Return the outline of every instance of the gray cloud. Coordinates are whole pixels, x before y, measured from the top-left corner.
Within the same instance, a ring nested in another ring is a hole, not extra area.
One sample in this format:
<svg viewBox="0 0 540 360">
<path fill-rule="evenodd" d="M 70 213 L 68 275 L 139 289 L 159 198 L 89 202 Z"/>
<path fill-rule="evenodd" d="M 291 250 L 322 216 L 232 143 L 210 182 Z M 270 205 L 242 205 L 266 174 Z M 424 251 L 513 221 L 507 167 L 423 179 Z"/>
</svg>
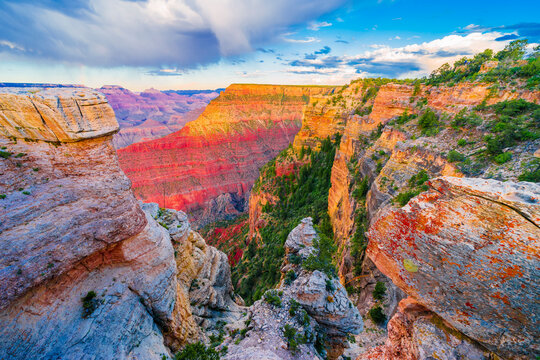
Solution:
<svg viewBox="0 0 540 360">
<path fill-rule="evenodd" d="M 0 2 L 0 44 L 0 52 L 14 53 L 28 57 L 95 66 L 143 66 L 191 68 L 217 61 L 224 56 L 233 56 L 252 51 L 259 45 L 280 39 L 282 34 L 292 27 L 310 22 L 342 5 L 347 0 L 298 0 L 293 7 L 288 0 L 274 0 L 270 2 L 265 0 L 135 0 L 5 0 Z"/>
</svg>

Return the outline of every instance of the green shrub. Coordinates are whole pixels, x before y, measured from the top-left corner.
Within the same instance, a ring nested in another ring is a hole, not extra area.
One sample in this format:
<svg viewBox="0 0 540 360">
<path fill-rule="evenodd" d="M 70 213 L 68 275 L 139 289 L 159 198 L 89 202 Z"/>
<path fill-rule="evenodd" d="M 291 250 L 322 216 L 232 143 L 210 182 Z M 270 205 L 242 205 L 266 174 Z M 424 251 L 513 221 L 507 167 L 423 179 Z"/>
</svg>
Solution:
<svg viewBox="0 0 540 360">
<path fill-rule="evenodd" d="M 450 162 L 461 162 L 465 160 L 466 159 L 465 155 L 462 154 L 455 150 L 450 150 L 448 154 L 447 155 L 447 160 Z"/>
<path fill-rule="evenodd" d="M 467 141 L 464 139 L 459 139 L 457 143 L 457 145 L 462 147 L 467 145 Z"/>
<path fill-rule="evenodd" d="M 284 282 L 286 285 L 290 285 L 297 277 L 296 272 L 295 274 L 294 270 L 289 270 L 286 274 L 284 278 Z"/>
<path fill-rule="evenodd" d="M 0 194 L 0 199 L 5 199 L 6 197 L 6 195 L 4 194 Z"/>
<path fill-rule="evenodd" d="M 376 285 L 372 294 L 374 299 L 378 300 L 382 300 L 384 297 L 386 293 L 386 287 L 384 283 L 384 282 L 377 281 Z"/>
<path fill-rule="evenodd" d="M 207 348 L 202 342 L 196 342 L 198 343 L 190 344 L 186 345 L 183 350 L 177 353 L 174 358 L 176 360 L 220 360 L 220 354 L 215 350 L 211 348 Z"/>
<path fill-rule="evenodd" d="M 289 303 L 289 312 L 290 316 L 294 316 L 299 308 L 300 308 L 300 304 L 296 301 L 297 300 L 291 299 Z"/>
<path fill-rule="evenodd" d="M 436 135 L 439 131 L 439 119 L 436 113 L 432 110 L 429 107 L 422 115 L 419 119 L 418 124 L 422 134 L 428 136 Z"/>
<path fill-rule="evenodd" d="M 400 206 L 404 206 L 414 197 L 420 194 L 419 193 L 418 191 L 411 190 L 409 191 L 403 192 L 398 194 L 394 199 L 394 201 L 398 203 Z"/>
<path fill-rule="evenodd" d="M 396 123 L 401 125 L 404 124 L 417 117 L 417 115 L 415 114 L 408 114 L 407 110 L 405 110 L 402 114 L 397 117 L 395 121 Z"/>
<path fill-rule="evenodd" d="M 332 260 L 334 254 L 336 250 L 336 246 L 334 243 L 333 239 L 321 233 L 318 239 L 315 239 L 313 243 L 314 246 L 317 251 L 309 256 L 302 265 L 305 270 L 312 271 L 318 270 L 325 273 L 329 277 L 334 277 L 337 272 Z"/>
<path fill-rule="evenodd" d="M 288 347 L 289 350 L 295 354 L 298 349 L 299 345 L 304 344 L 306 341 L 305 336 L 298 334 L 297 330 L 293 327 L 288 324 L 286 324 L 283 329 L 283 334 L 286 340 Z"/>
<path fill-rule="evenodd" d="M 383 310 L 380 306 L 376 306 L 369 310 L 369 315 L 373 322 L 379 325 L 381 325 L 385 323 L 387 318 L 383 311 Z"/>
<path fill-rule="evenodd" d="M 277 307 L 281 307 L 282 305 L 282 301 L 276 290 L 269 290 L 264 293 L 264 298 L 266 302 Z"/>
<path fill-rule="evenodd" d="M 503 164 L 507 162 L 512 159 L 512 154 L 509 152 L 504 152 L 494 157 L 494 161 L 498 164 Z"/>
<path fill-rule="evenodd" d="M 476 127 L 482 123 L 482 119 L 477 113 L 473 111 L 469 113 L 467 109 L 463 108 L 460 112 L 457 113 L 450 125 L 455 128 L 463 127 L 470 128 Z"/>
<path fill-rule="evenodd" d="M 12 154 L 12 153 L 5 151 L 0 150 L 0 157 L 4 158 L 5 159 L 9 158 Z"/>
<path fill-rule="evenodd" d="M 97 298 L 96 300 L 97 295 L 95 291 L 90 291 L 81 299 L 83 304 L 83 310 L 82 317 L 85 318 L 89 317 L 97 308 L 99 304 L 99 302 Z"/>
</svg>

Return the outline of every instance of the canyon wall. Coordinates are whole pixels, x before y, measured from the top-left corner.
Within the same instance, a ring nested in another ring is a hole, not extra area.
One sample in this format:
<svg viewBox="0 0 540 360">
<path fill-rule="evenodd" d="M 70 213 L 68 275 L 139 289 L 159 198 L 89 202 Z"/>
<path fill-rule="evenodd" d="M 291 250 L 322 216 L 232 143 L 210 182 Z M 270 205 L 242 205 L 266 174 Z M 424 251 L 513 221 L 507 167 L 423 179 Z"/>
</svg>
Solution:
<svg viewBox="0 0 540 360">
<path fill-rule="evenodd" d="M 336 255 L 340 279 L 365 320 L 367 331 L 356 337 L 356 344 L 346 355 L 363 359 L 418 359 L 433 358 L 456 359 L 466 356 L 476 359 L 501 358 L 526 358 L 539 351 L 532 342 L 537 337 L 536 318 L 521 321 L 524 309 L 535 309 L 536 305 L 529 301 L 538 296 L 538 291 L 530 281 L 538 276 L 538 222 L 532 218 L 538 211 L 538 189 L 532 184 L 517 180 L 537 170 L 540 144 L 536 131 L 540 93 L 516 84 L 459 83 L 453 86 L 429 86 L 404 82 L 368 79 L 355 81 L 331 94 L 313 96 L 304 111 L 302 128 L 295 138 L 293 149 L 280 155 L 272 166 L 275 176 L 293 174 L 292 181 L 301 181 L 301 176 L 295 178 L 304 164 L 306 148 L 319 149 L 325 138 L 340 138 L 333 163 L 328 201 L 328 211 L 338 249 Z M 267 225 L 265 209 L 279 202 L 276 189 L 255 190 L 250 199 L 250 238 L 258 235 Z M 508 120 L 504 116 L 511 116 L 514 126 L 532 134 L 511 141 L 497 153 L 488 139 L 502 136 L 495 125 Z M 376 309 L 381 309 L 383 326 L 375 323 L 370 314 Z M 376 287 L 384 289 L 384 295 L 374 296 Z M 516 305 L 522 297 L 527 305 Z M 425 125 L 432 111 L 432 123 Z M 385 319 L 391 319 L 386 333 Z M 475 290 L 464 289 L 471 283 Z M 459 254 L 461 248 L 472 249 Z M 500 110 L 514 106 L 511 111 Z M 507 185 L 500 181 L 514 181 Z M 504 153 L 504 158 L 494 156 Z"/>
<path fill-rule="evenodd" d="M 246 85 L 230 85 L 218 98 L 214 99 L 197 119 L 187 124 L 182 130 L 159 139 L 134 144 L 118 151 L 121 167 L 132 182 L 135 195 L 146 202 L 157 202 L 163 207 L 186 210 L 197 226 L 236 215 L 246 210 L 246 203 L 252 186 L 259 173 L 259 168 L 291 143 L 300 126 L 302 110 L 311 95 L 330 92 L 333 88 L 311 86 Z"/>
<path fill-rule="evenodd" d="M 113 137 L 113 143 L 117 149 L 125 147 L 133 143 L 159 138 L 179 130 L 188 122 L 194 120 L 201 114 L 208 103 L 219 94 L 220 89 L 213 91 L 204 90 L 200 91 L 159 91 L 152 88 L 139 93 L 135 93 L 119 86 L 108 86 L 98 89 L 101 93 L 105 94 L 109 103 L 115 112 L 120 129 Z"/>
</svg>

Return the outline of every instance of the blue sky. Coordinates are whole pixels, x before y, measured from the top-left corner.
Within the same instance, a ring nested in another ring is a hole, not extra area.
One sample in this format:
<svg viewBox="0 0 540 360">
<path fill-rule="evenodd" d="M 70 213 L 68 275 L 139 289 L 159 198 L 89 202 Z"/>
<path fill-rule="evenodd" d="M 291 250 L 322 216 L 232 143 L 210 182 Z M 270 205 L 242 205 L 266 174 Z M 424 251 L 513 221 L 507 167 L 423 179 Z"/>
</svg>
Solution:
<svg viewBox="0 0 540 360">
<path fill-rule="evenodd" d="M 343 84 L 355 78 L 376 76 L 397 77 L 413 77 L 426 75 L 440 65 L 488 48 L 499 50 L 512 39 L 527 38 L 534 44 L 540 41 L 540 1 L 491 1 L 321 0 L 20 0 L 0 0 L 0 82 L 35 82 L 74 83 L 97 87 L 107 84 L 118 84 L 137 91 L 152 87 L 160 89 L 192 89 L 224 87 L 233 82 L 300 84 Z"/>
</svg>

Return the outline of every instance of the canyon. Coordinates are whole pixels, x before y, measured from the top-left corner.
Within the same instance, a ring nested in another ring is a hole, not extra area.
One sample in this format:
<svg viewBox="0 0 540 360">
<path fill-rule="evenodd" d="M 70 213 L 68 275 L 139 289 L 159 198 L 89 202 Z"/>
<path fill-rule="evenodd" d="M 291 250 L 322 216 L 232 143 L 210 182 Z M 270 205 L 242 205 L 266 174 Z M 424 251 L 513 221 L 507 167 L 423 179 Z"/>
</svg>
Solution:
<svg viewBox="0 0 540 360">
<path fill-rule="evenodd" d="M 331 92 L 334 88 L 321 86 L 304 86 L 250 85 L 235 84 L 230 86 L 208 105 L 202 114 L 195 120 L 188 123 L 179 131 L 159 139 L 142 142 L 118 150 L 120 165 L 132 182 L 135 195 L 144 202 L 156 202 L 163 207 L 182 210 L 188 213 L 194 225 L 201 226 L 217 220 L 230 218 L 245 211 L 251 188 L 259 173 L 259 168 L 292 142 L 300 127 L 303 106 L 311 95 Z"/>
<path fill-rule="evenodd" d="M 162 91 L 151 89 L 136 93 L 122 87 L 108 85 L 96 90 L 104 94 L 115 113 L 120 129 L 113 137 L 113 144 L 117 149 L 125 147 L 134 143 L 159 138 L 179 130 L 187 123 L 196 119 L 212 99 L 218 96 L 223 89 L 212 90 L 190 91 Z"/>
<path fill-rule="evenodd" d="M 492 83 L 480 79 L 438 83 L 433 78 L 421 80 L 359 79 L 341 87 L 325 87 L 233 84 L 213 100 L 196 120 L 163 137 L 115 149 L 114 138 L 120 128 L 106 96 L 98 90 L 81 87 L 0 87 L 0 289 L 0 358 L 184 359 L 191 354 L 231 360 L 254 359 L 406 360 L 433 359 L 533 359 L 540 356 L 538 322 L 538 278 L 540 274 L 540 133 L 540 91 L 525 79 Z"/>
</svg>

